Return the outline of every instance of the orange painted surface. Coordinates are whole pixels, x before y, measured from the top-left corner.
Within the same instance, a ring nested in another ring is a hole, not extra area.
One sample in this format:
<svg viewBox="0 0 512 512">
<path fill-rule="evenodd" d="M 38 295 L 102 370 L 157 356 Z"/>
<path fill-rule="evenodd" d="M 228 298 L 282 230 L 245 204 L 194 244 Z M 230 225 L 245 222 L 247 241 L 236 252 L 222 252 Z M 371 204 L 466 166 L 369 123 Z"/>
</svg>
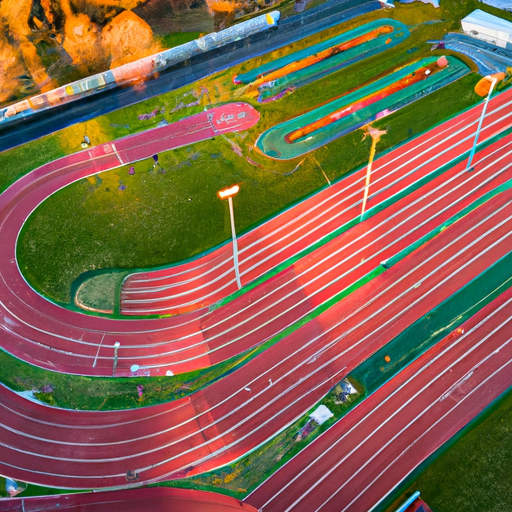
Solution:
<svg viewBox="0 0 512 512">
<path fill-rule="evenodd" d="M 441 70 L 437 63 L 435 62 L 419 69 L 415 72 L 382 89 L 377 91 L 358 101 L 350 105 L 336 111 L 312 123 L 294 131 L 286 136 L 286 141 L 291 143 L 316 131 L 342 118 L 366 107 L 414 84 L 426 79 L 428 76 Z"/>
<path fill-rule="evenodd" d="M 253 87 L 258 87 L 263 83 L 278 79 L 322 61 L 335 55 L 377 38 L 381 35 L 392 33 L 394 29 L 390 26 L 386 25 L 373 30 L 367 33 L 336 46 L 324 50 L 303 59 L 291 63 L 281 68 L 259 78 L 250 85 Z"/>
</svg>

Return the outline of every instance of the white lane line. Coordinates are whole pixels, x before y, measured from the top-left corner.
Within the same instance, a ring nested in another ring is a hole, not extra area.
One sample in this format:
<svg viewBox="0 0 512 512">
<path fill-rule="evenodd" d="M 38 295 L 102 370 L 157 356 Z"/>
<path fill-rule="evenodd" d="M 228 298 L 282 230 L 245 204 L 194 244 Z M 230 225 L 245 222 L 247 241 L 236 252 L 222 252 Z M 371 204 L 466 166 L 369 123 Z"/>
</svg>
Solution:
<svg viewBox="0 0 512 512">
<path fill-rule="evenodd" d="M 61 476 L 68 477 L 71 475 L 62 475 L 52 474 L 50 475 L 57 476 Z M 162 478 L 160 477 L 156 477 L 158 478 L 153 478 L 153 482 L 155 480 L 159 480 Z M 98 477 L 91 476 L 89 477 L 85 477 L 88 478 L 96 478 Z M 497 353 L 499 350 L 500 349 L 496 350 L 495 349 L 494 353 Z M 112 475 L 115 476 L 124 476 L 122 475 Z M 153 466 L 153 465 L 149 467 L 150 470 Z M 71 478 L 76 478 L 73 476 L 71 476 Z M 49 473 L 44 473 L 47 474 L 51 474 Z M 206 459 L 208 458 L 207 456 Z M 19 468 L 22 469 L 24 468 Z M 78 478 L 80 477 L 75 477 Z"/>
<path fill-rule="evenodd" d="M 142 356 L 137 359 L 144 359 L 149 358 L 154 356 Z M 33 341 L 31 340 L 27 340 L 29 343 Z M 1 326 L 5 329 L 6 329 L 6 326 Z M 58 350 L 55 351 L 59 352 Z M 190 358 L 193 359 L 195 358 Z M 155 366 L 157 366 L 156 364 Z"/>
<path fill-rule="evenodd" d="M 480 170 L 476 175 L 483 174 L 494 165 L 502 160 L 507 158 L 511 153 L 505 155 L 494 160 L 488 165 Z M 464 177 L 468 174 L 461 171 L 458 175 L 454 175 L 447 183 L 451 183 L 461 176 Z M 253 307 L 259 303 L 262 299 L 260 298 L 252 303 L 241 310 L 245 312 L 249 308 Z M 510 165 L 502 169 L 501 169 L 495 174 L 486 180 L 489 181 L 498 175 L 502 172 L 510 167 Z M 442 184 L 437 186 L 432 192 L 426 195 L 431 195 L 436 192 L 442 189 L 446 184 Z M 271 291 L 270 294 L 275 293 L 288 283 L 290 283 L 293 281 L 288 281 L 290 282 L 285 283 L 278 288 Z M 494 152 L 487 156 L 488 159 L 494 156 L 494 154 L 504 149 L 500 147 Z M 148 309 L 140 310 L 140 312 L 148 311 L 156 312 L 161 311 L 161 309 Z M 465 182 L 454 188 L 454 190 L 463 186 Z M 219 323 L 216 323 L 209 327 L 210 328 L 216 327 Z M 511 141 L 504 147 L 510 146 L 512 143 Z M 377 227 L 378 227 L 384 224 L 382 221 Z M 471 177 L 465 180 L 467 181 L 471 181 Z M 405 211 L 406 207 L 399 211 Z M 414 203 L 415 204 L 421 200 L 422 198 Z M 299 279 L 298 277 L 294 277 L 295 280 Z M 195 302 L 185 303 L 188 304 L 192 304 Z M 156 298 L 151 301 L 156 302 Z M 309 271 L 306 270 L 302 275 Z M 136 312 L 139 310 L 134 310 L 132 311 Z M 163 298 L 158 300 L 165 300 Z M 474 189 L 477 190 L 478 186 Z M 362 238 L 361 236 L 358 240 Z"/>
<path fill-rule="evenodd" d="M 444 414 L 418 437 L 415 440 L 413 445 L 407 447 L 407 449 L 403 453 L 409 449 L 427 434 L 456 409 L 482 387 L 491 379 L 507 367 L 512 364 L 512 358 L 502 363 L 501 366 L 485 379 L 463 396 L 459 401 L 454 403 L 451 409 Z M 362 470 L 368 464 L 410 427 L 412 424 L 423 416 L 443 398 L 441 396 L 408 424 L 374 454 L 364 465 L 358 472 Z M 352 502 L 343 509 L 343 512 L 349 508 L 384 472 L 381 472 Z M 498 350 L 502 349 L 512 342 L 512 338 L 508 338 L 508 340 L 501 345 Z M 491 356 L 495 355 L 494 352 L 484 358 L 483 362 L 486 362 Z M 371 508 L 374 509 L 375 505 Z M 476 365 L 477 367 L 481 365 Z"/>
<path fill-rule="evenodd" d="M 124 163 L 121 157 L 118 152 L 116 147 L 114 143 L 112 141 L 111 146 L 121 165 L 124 165 Z"/>
<path fill-rule="evenodd" d="M 97 352 L 92 367 L 94 368 L 96 365 L 98 356 L 103 342 L 105 337 L 106 333 L 103 333 L 102 339 L 101 340 L 98 346 Z"/>
<path fill-rule="evenodd" d="M 410 446 L 399 455 L 397 459 L 401 457 L 404 453 L 417 443 L 424 435 L 430 432 L 440 422 L 445 419 L 447 415 L 452 413 L 455 408 L 456 408 L 467 399 L 471 397 L 471 395 L 485 385 L 499 373 L 508 366 L 509 366 L 512 360 L 510 360 L 505 362 L 495 371 L 477 386 L 463 397 L 459 402 L 457 402 L 453 408 L 440 418 L 430 427 L 418 438 L 414 442 L 414 444 Z M 383 496 L 381 498 L 368 512 L 371 512 L 393 489 L 399 482 Z M 503 347 L 503 345 L 497 349 L 498 352 Z M 511 341 L 509 338 L 509 342 Z"/>
<path fill-rule="evenodd" d="M 138 299 L 123 299 L 123 302 L 127 304 L 138 304 L 147 303 L 154 304 L 171 299 L 176 296 L 172 295 L 163 297 L 146 299 L 142 300 Z M 165 311 L 170 308 L 166 307 L 162 308 L 152 307 L 154 308 L 148 308 L 140 309 L 130 308 L 130 313 L 138 313 L 145 314 L 166 312 Z M 287 246 L 272 254 L 270 254 L 267 258 L 263 259 L 256 265 L 242 272 L 243 275 L 255 268 L 258 265 L 271 258 L 275 257 L 275 255 L 288 248 Z M 217 295 L 219 291 L 231 286 L 235 280 L 231 280 L 223 286 L 214 290 L 210 293 L 204 296 L 203 300 L 213 295 Z M 350 210 L 354 206 L 352 205 L 330 219 L 323 222 L 320 226 L 330 223 L 335 218 Z M 198 301 L 191 301 L 184 303 L 171 306 L 172 307 L 186 306 L 195 304 Z M 150 288 L 140 289 L 136 292 L 133 293 L 145 293 L 155 288 Z M 163 288 L 170 288 L 177 285 L 173 283 L 172 285 L 164 286 Z M 304 237 L 308 236 L 308 232 L 304 236 L 299 238 L 300 241 Z M 356 195 L 360 197 L 360 193 L 354 193 L 352 196 Z M 415 187 L 412 183 L 408 188 Z M 451 147 L 444 152 L 454 149 Z M 196 290 L 196 288 L 189 290 L 192 292 Z M 357 204 L 362 201 L 360 200 L 353 204 Z M 463 140 L 467 140 L 472 137 L 468 137 Z M 430 161 L 428 161 L 422 165 L 425 165 Z M 159 291 L 162 287 L 158 287 Z M 418 168 L 422 167 L 421 164 Z M 377 183 L 380 180 L 376 180 Z"/>
<path fill-rule="evenodd" d="M 66 340 L 71 341 L 77 342 L 78 340 L 68 338 L 50 333 L 48 333 L 59 337 Z M 57 169 L 52 171 L 48 174 L 60 173 L 62 169 Z M 100 156 L 94 158 L 100 159 L 109 156 L 107 155 L 98 155 Z M 149 330 L 146 332 L 156 332 L 161 330 L 163 329 L 157 329 L 153 330 Z M 72 167 L 77 164 L 73 164 L 68 167 Z M 29 325 L 25 322 L 21 322 L 24 323 L 27 325 Z M 33 328 L 37 329 L 36 327 Z M 121 333 L 124 334 L 126 333 Z"/>
<path fill-rule="evenodd" d="M 150 347 L 163 345 L 168 343 L 170 341 L 166 340 L 164 342 L 160 342 L 157 344 L 144 345 L 145 347 L 148 346 Z M 70 339 L 56 334 L 51 333 L 47 331 L 42 331 L 46 334 L 53 335 L 60 338 L 66 340 Z M 485 172 L 492 165 L 497 161 L 501 159 L 497 159 L 490 164 L 479 172 Z M 248 307 L 252 307 L 258 303 L 263 298 L 256 301 L 239 312 L 244 312 Z M 182 341 L 188 337 L 194 336 L 192 334 L 187 336 L 178 338 L 174 341 Z M 143 346 L 137 345 L 133 345 L 127 348 L 137 348 Z M 221 322 L 219 322 L 209 327 L 209 328 L 213 328 L 220 324 Z M 17 318 L 22 324 L 24 323 L 28 325 L 19 318 Z M 87 344 L 92 345 L 86 342 L 82 342 L 82 344 Z M 70 340 L 75 342 L 79 342 L 76 340 Z M 222 322 L 226 321 L 228 319 L 222 320 Z M 274 294 L 277 290 L 272 291 Z M 238 341 L 239 337 L 234 341 Z M 489 159 L 490 157 L 493 155 L 489 155 Z M 284 286 L 288 283 L 286 283 L 282 286 Z M 161 366 L 166 366 L 165 364 Z M 165 354 L 169 354 L 168 352 Z M 194 320 L 191 321 L 194 322 Z"/>
<path fill-rule="evenodd" d="M 448 129 L 449 133 L 447 137 L 443 137 L 440 142 L 433 144 L 431 141 L 443 135 L 444 131 L 436 134 L 419 145 L 426 145 L 427 149 L 405 163 L 395 167 L 394 161 L 403 159 L 403 155 L 416 150 L 417 146 L 410 149 L 406 152 L 400 155 L 384 165 L 376 168 L 373 174 L 379 174 L 386 166 L 393 166 L 393 171 L 381 178 L 374 181 L 377 183 L 388 176 L 391 176 L 402 168 L 408 165 L 415 160 L 419 160 L 423 163 L 423 156 L 452 138 L 457 136 L 478 122 L 478 117 L 473 121 L 463 125 L 462 129 L 453 132 L 453 126 Z M 277 229 L 259 239 L 252 244 L 243 248 L 241 252 L 253 247 L 253 245 L 263 243 L 265 247 L 269 247 L 274 244 L 265 243 L 268 238 L 273 236 L 281 231 L 285 231 L 285 235 L 280 239 L 289 237 L 297 231 L 297 229 L 290 231 L 290 224 L 296 223 L 300 222 L 300 226 L 311 224 L 316 227 L 318 224 L 318 219 L 322 217 L 323 213 L 312 219 L 306 223 L 302 222 L 302 218 L 307 215 L 309 216 L 311 212 L 324 206 L 324 204 L 346 191 L 346 188 L 330 195 L 320 203 L 314 205 L 302 214 L 296 217 L 284 225 L 280 225 Z M 509 117 L 512 113 L 508 113 L 484 127 L 488 130 L 496 124 L 501 122 L 503 118 Z M 504 105 L 493 111 L 493 115 L 498 114 L 502 109 L 512 105 L 512 101 Z M 464 142 L 471 139 L 474 135 L 474 133 L 469 136 L 457 142 L 456 146 L 451 146 L 450 150 Z M 359 194 L 362 190 L 363 175 L 358 179 L 361 183 L 360 188 L 349 197 Z M 349 184 L 349 188 L 357 186 L 357 181 Z M 259 251 L 248 258 L 259 256 Z M 467 122 L 464 120 L 457 123 L 455 126 Z M 438 155 L 446 154 L 446 150 Z M 331 207 L 325 211 L 329 211 L 335 207 Z M 249 270 L 256 268 L 252 266 Z M 418 166 L 420 169 L 423 165 Z"/>
<path fill-rule="evenodd" d="M 210 349 L 208 353 L 213 353 L 241 340 L 263 328 L 267 325 L 271 323 L 277 318 L 281 317 L 289 313 L 293 309 L 302 303 L 319 293 L 325 288 L 331 285 L 331 282 L 330 282 L 318 291 L 310 294 L 305 298 L 285 310 L 280 312 L 272 318 L 267 317 L 266 321 L 263 322 L 253 329 L 249 331 L 245 331 L 243 335 L 233 338 L 216 348 Z M 284 300 L 296 292 L 292 292 L 277 302 L 273 303 L 261 311 L 259 311 L 252 317 L 250 317 L 235 326 L 215 335 L 211 336 L 208 340 L 211 341 L 237 328 L 241 325 L 264 314 L 267 310 L 271 309 Z M 175 354 L 189 350 L 191 348 L 201 345 L 202 341 L 200 343 L 188 345 L 186 348 L 178 349 L 166 353 L 170 353 Z M 183 359 L 182 362 L 192 360 L 195 358 Z M 295 320 L 290 324 L 291 326 L 295 321 Z M 503 210 L 502 206 L 499 211 Z M 202 333 L 206 332 L 205 328 Z M 341 276 L 335 280 L 340 278 L 345 276 Z M 182 339 L 187 337 L 185 335 Z M 254 301 L 255 304 L 258 301 Z"/>
</svg>

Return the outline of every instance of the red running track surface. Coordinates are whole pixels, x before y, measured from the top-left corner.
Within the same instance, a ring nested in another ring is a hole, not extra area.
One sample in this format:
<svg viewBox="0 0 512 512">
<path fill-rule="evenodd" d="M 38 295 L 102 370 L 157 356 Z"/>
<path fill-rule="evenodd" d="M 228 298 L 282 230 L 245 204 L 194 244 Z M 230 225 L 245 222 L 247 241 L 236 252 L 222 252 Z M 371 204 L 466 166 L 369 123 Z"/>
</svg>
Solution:
<svg viewBox="0 0 512 512">
<path fill-rule="evenodd" d="M 509 289 L 461 326 L 465 330 L 463 335 L 449 335 L 372 395 L 290 461 L 247 497 L 245 501 L 266 512 L 315 511 L 355 512 L 372 510 L 415 468 L 432 453 L 476 416 L 489 404 L 512 385 L 512 289 Z"/>
<path fill-rule="evenodd" d="M 231 462 L 262 443 L 306 412 L 354 367 L 393 338 L 403 329 L 422 316 L 509 251 L 512 232 L 512 190 L 506 190 L 443 231 L 439 236 L 381 275 L 238 370 L 191 396 L 172 403 L 134 410 L 97 412 L 64 410 L 29 401 L 0 386 L 0 473 L 21 480 L 55 487 L 88 489 L 116 486 L 130 486 L 193 475 Z"/>
<path fill-rule="evenodd" d="M 377 265 L 380 258 L 384 259 L 420 236 L 485 191 L 509 178 L 510 140 L 506 138 L 480 153 L 475 172 L 465 173 L 461 164 L 441 178 L 433 181 L 383 213 L 371 218 L 270 281 L 223 307 L 213 311 L 202 310 L 175 318 L 128 320 L 97 318 L 92 326 L 90 317 L 60 308 L 37 295 L 25 282 L 15 263 L 15 241 L 25 218 L 50 192 L 68 182 L 70 178 L 58 165 L 55 172 L 37 170 L 17 182 L 0 197 L 0 234 L 4 242 L 0 248 L 0 290 L 3 301 L 0 305 L 2 342 L 5 349 L 24 360 L 43 367 L 70 373 L 97 375 L 111 375 L 115 342 L 120 341 L 118 375 L 131 375 L 130 366 L 137 363 L 153 375 L 162 375 L 169 371 L 177 373 L 207 366 L 235 355 L 268 339 L 345 288 Z M 396 169 L 402 153 L 407 155 L 401 166 L 409 170 L 395 182 L 388 173 L 381 177 L 382 187 L 376 195 L 391 196 L 418 178 L 424 168 L 429 174 L 437 169 L 437 159 L 425 162 L 417 169 L 414 155 L 422 149 L 414 144 L 386 156 L 387 166 Z M 450 160 L 458 154 L 459 148 L 452 142 L 443 150 Z M 345 251 L 343 266 L 328 260 L 333 255 L 338 255 Z M 392 234 L 390 242 L 381 236 L 388 231 Z M 500 130 L 504 127 L 499 123 L 488 130 Z M 78 175 L 84 170 L 78 165 Z"/>
<path fill-rule="evenodd" d="M 360 214 L 366 169 L 361 169 L 240 237 L 238 241 L 241 280 L 244 285 L 255 280 L 285 261 L 311 246 Z M 231 244 L 227 244 L 197 259 L 167 268 L 132 274 L 124 280 L 121 296 L 121 312 L 127 315 L 174 314 L 190 311 L 213 303 L 236 291 Z M 377 206 L 391 194 L 445 164 L 471 148 L 477 123 L 482 107 L 478 105 L 467 112 L 410 141 L 401 147 L 379 158 L 374 164 L 369 207 Z M 492 99 L 489 114 L 484 125 L 483 138 L 488 138 L 512 125 L 512 90 Z"/>
<path fill-rule="evenodd" d="M 258 512 L 251 506 L 229 497 L 214 493 L 193 490 L 158 487 L 118 491 L 108 491 L 96 493 L 83 493 L 53 496 L 7 499 L 0 500 L 0 509 L 4 512 L 53 512 L 57 511 L 66 512 L 156 512 L 162 511 L 177 512 Z"/>
</svg>

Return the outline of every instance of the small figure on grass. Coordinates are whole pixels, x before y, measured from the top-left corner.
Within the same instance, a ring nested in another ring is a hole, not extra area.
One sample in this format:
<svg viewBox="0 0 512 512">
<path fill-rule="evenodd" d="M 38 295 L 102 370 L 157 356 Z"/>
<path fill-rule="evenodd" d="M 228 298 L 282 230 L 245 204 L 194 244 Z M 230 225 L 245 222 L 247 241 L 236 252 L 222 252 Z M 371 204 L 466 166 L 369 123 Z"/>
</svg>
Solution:
<svg viewBox="0 0 512 512">
<path fill-rule="evenodd" d="M 91 142 L 88 136 L 86 135 L 84 135 L 84 138 L 81 144 L 81 147 L 85 149 L 91 145 Z"/>
</svg>

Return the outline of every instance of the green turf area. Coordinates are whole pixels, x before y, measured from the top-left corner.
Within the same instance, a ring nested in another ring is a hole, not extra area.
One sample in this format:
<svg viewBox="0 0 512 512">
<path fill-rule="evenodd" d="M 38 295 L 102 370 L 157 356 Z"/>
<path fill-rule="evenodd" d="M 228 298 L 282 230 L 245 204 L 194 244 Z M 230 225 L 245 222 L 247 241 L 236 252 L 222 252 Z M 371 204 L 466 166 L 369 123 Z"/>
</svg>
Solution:
<svg viewBox="0 0 512 512">
<path fill-rule="evenodd" d="M 183 44 L 191 41 L 200 37 L 200 32 L 177 32 L 163 35 L 160 39 L 163 46 L 169 49 Z"/>
<path fill-rule="evenodd" d="M 392 496 L 393 504 L 388 501 L 379 510 L 394 512 L 397 506 L 417 490 L 421 491 L 421 496 L 435 512 L 504 512 L 512 509 L 512 490 L 510 484 L 512 477 L 512 444 L 510 440 L 512 421 L 512 390 L 509 390 L 455 437 L 437 451 L 418 468 Z"/>
<path fill-rule="evenodd" d="M 456 22 L 448 21 L 427 25 L 420 22 L 444 14 L 420 3 L 363 16 L 357 24 L 379 17 L 391 17 L 410 21 L 412 11 L 417 14 L 409 39 L 392 49 L 302 88 L 279 101 L 260 107 L 261 121 L 248 132 L 221 137 L 160 155 L 166 174 L 153 173 L 149 161 L 135 164 L 136 175 L 127 175 L 127 167 L 101 174 L 96 180 L 84 180 L 68 187 L 47 200 L 30 219 L 20 239 L 19 252 L 20 265 L 30 283 L 48 297 L 62 304 L 71 304 L 71 285 L 81 274 L 98 269 L 131 269 L 163 265 L 196 255 L 227 240 L 230 234 L 227 208 L 215 196 L 216 191 L 235 182 L 242 182 L 242 189 L 235 201 L 235 213 L 238 232 L 245 230 L 326 185 L 323 170 L 331 181 L 364 164 L 368 156 L 369 140 L 362 141 L 362 132 L 356 131 L 302 158 L 283 163 L 268 160 L 250 149 L 258 135 L 266 129 L 290 117 L 290 113 L 300 114 L 395 67 L 425 55 L 432 55 L 427 39 L 439 37 Z M 231 76 L 284 54 L 282 50 L 241 65 L 191 86 L 61 131 L 52 137 L 63 153 L 76 152 L 85 132 L 95 144 L 154 126 L 163 120 L 170 122 L 201 110 L 209 100 L 215 103 L 232 100 L 236 86 L 231 83 Z M 471 89 L 480 77 L 471 74 L 376 123 L 389 131 L 378 146 L 378 151 L 383 151 L 424 130 L 479 100 Z M 1 159 L 10 157 L 12 162 L 23 163 L 8 171 L 13 174 L 26 172 L 31 168 L 26 152 L 32 152 L 32 143 L 2 154 Z M 139 120 L 138 115 L 155 111 L 160 112 L 150 120 Z M 335 34 L 335 28 L 320 34 L 324 39 Z M 321 36 L 307 37 L 307 44 L 318 42 Z M 357 22 L 343 24 L 343 31 L 352 28 Z M 302 43 L 294 43 L 293 50 L 299 50 Z M 40 161 L 47 155 L 39 152 Z"/>
<path fill-rule="evenodd" d="M 16 392 L 34 391 L 35 398 L 47 404 L 63 408 L 81 410 L 113 410 L 144 407 L 171 401 L 187 396 L 221 378 L 245 363 L 247 359 L 254 356 L 255 351 L 249 351 L 222 363 L 209 368 L 173 376 L 157 377 L 134 377 L 130 378 L 86 377 L 50 371 L 30 365 L 0 350 L 0 382 Z M 143 394 L 139 397 L 137 386 L 143 385 Z"/>
</svg>

